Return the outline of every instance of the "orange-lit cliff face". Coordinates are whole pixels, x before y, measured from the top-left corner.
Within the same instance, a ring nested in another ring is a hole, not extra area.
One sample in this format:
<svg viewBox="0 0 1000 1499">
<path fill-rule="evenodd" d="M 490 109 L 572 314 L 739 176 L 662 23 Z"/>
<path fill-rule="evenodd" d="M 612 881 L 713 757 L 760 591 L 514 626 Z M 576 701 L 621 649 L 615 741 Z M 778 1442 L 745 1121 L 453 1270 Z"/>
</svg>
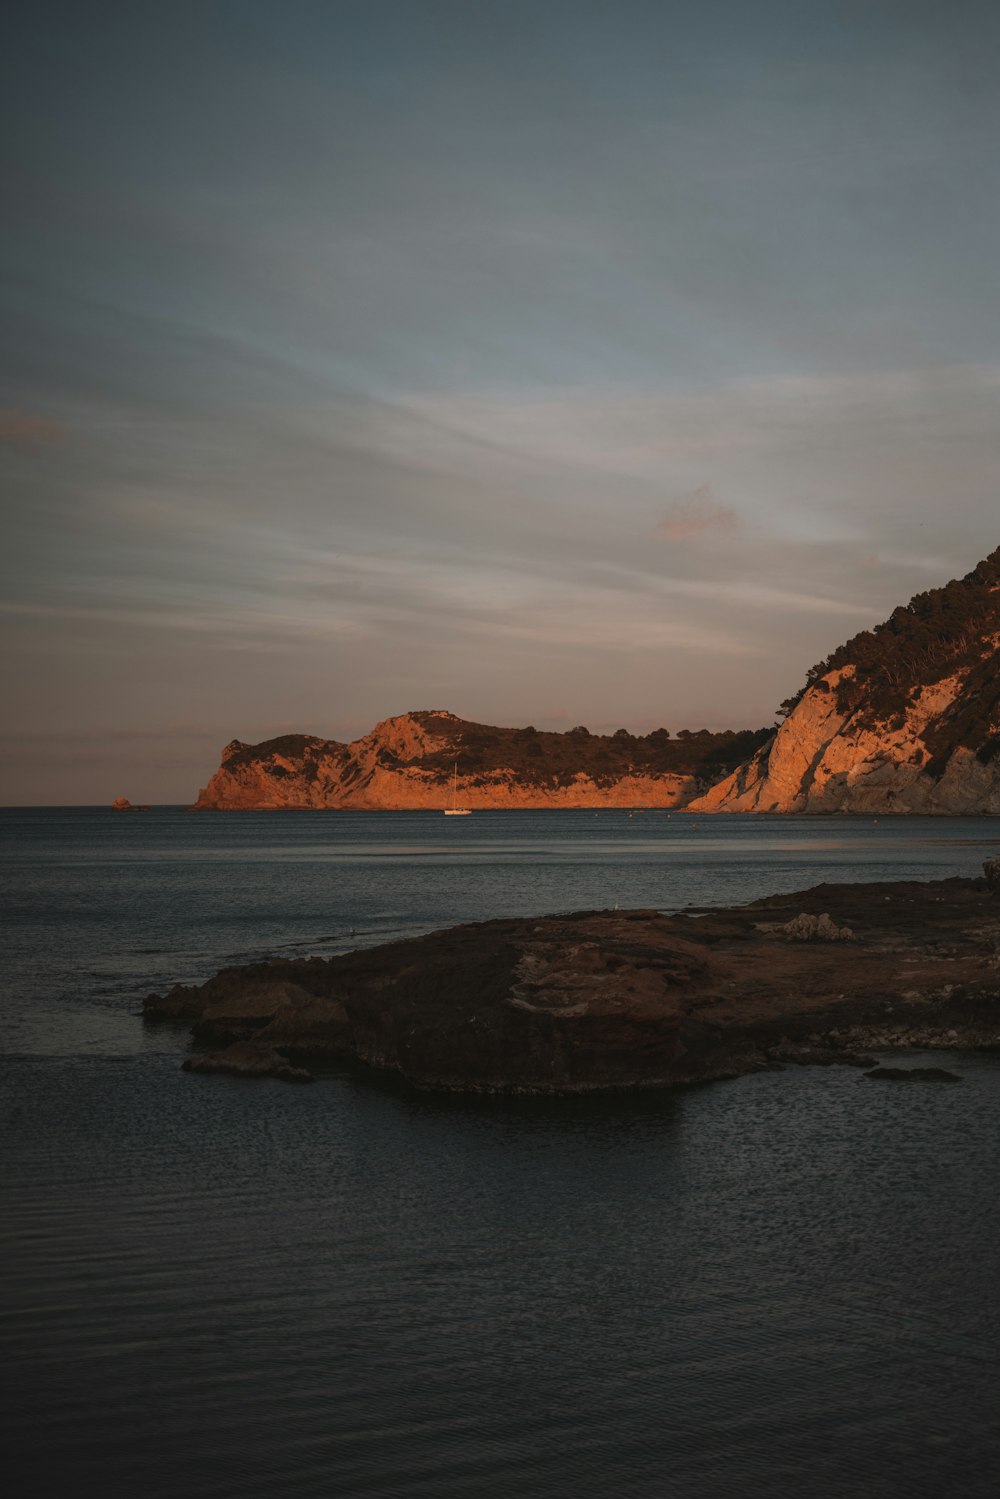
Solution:
<svg viewBox="0 0 1000 1499">
<path fill-rule="evenodd" d="M 696 771 L 713 754 L 718 768 L 706 778 L 710 784 L 739 760 L 745 736 L 704 734 L 677 741 L 665 734 L 597 736 L 580 729 L 563 734 L 499 728 L 466 722 L 443 710 L 411 712 L 382 722 L 361 739 L 349 745 L 308 736 L 290 736 L 253 746 L 234 741 L 223 751 L 222 764 L 195 802 L 198 809 L 442 809 L 451 805 L 453 777 L 457 761 L 457 801 L 466 808 L 676 807 L 687 803 L 699 788 Z M 761 736 L 749 735 L 751 750 Z"/>
<path fill-rule="evenodd" d="M 450 804 L 453 769 L 457 762 L 459 804 L 468 808 L 690 806 L 696 811 L 1000 814 L 1000 549 L 965 577 L 915 597 L 872 631 L 863 631 L 812 670 L 780 729 L 711 734 L 590 735 L 584 727 L 561 734 L 471 724 L 440 710 L 409 713 L 380 723 L 369 735 L 349 745 L 299 735 L 251 747 L 234 741 L 223 753 L 223 764 L 196 802 L 202 808 L 443 808 Z"/>
<path fill-rule="evenodd" d="M 874 630 L 860 633 L 814 669 L 777 734 L 748 761 L 694 802 L 697 811 L 817 813 L 1000 814 L 1000 554 L 997 550 L 963 578 L 917 596 Z"/>
</svg>

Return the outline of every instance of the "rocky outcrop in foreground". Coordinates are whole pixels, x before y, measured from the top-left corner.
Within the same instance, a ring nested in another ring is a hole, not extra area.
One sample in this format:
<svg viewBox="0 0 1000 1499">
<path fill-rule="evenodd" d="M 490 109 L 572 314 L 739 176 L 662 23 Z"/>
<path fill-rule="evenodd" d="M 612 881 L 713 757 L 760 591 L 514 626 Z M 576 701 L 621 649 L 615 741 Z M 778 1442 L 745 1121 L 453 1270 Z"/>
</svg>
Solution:
<svg viewBox="0 0 1000 1499">
<path fill-rule="evenodd" d="M 746 763 L 691 803 L 692 810 L 734 812 L 1000 814 L 1000 550 L 964 578 L 914 598 L 874 631 L 864 631 L 811 671 L 805 690 L 783 707 L 790 710 L 778 733 Z"/>
<path fill-rule="evenodd" d="M 222 765 L 196 799 L 196 810 L 407 809 L 443 810 L 454 803 L 471 810 L 546 808 L 679 806 L 736 765 L 768 737 L 768 730 L 670 735 L 664 728 L 640 737 L 621 729 L 611 736 L 590 734 L 584 726 L 564 733 L 494 727 L 465 721 L 444 710 L 420 710 L 388 719 L 351 744 L 297 734 L 250 746 L 234 739 L 222 752 Z"/>
<path fill-rule="evenodd" d="M 475 1092 L 572 1093 L 603 1089 L 662 1087 L 733 1076 L 786 1063 L 873 1062 L 864 1054 L 894 1048 L 1000 1048 L 1000 902 L 984 879 L 942 882 L 830 885 L 733 909 L 665 916 L 655 911 L 597 912 L 467 925 L 391 945 L 327 959 L 277 960 L 224 970 L 201 987 L 179 987 L 145 1002 L 146 1017 L 189 1024 L 199 1044 L 231 1048 L 198 1068 L 281 1074 L 310 1060 L 352 1058 L 399 1075 L 420 1088 Z"/>
</svg>

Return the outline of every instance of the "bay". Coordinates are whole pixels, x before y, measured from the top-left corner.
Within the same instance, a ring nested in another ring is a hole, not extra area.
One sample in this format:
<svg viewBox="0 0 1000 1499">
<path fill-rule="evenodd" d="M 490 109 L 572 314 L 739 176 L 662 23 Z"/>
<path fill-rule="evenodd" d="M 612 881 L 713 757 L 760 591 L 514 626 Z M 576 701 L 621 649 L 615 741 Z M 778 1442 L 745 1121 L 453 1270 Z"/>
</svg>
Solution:
<svg viewBox="0 0 1000 1499">
<path fill-rule="evenodd" d="M 849 1069 L 795 1069 L 672 1094 L 584 1100 L 464 1100 L 423 1096 L 355 1068 L 330 1069 L 313 1088 L 182 1074 L 186 1035 L 138 1017 L 142 994 L 268 953 L 331 953 L 487 916 L 600 907 L 727 903 L 831 880 L 973 875 L 1000 842 L 997 820 L 697 817 L 681 813 L 480 813 L 463 820 L 427 813 L 190 814 L 179 808 L 125 816 L 91 808 L 0 812 L 0 891 L 4 940 L 2 1317 L 5 1449 L 20 1494 L 193 1495 L 568 1496 L 993 1495 L 998 1458 L 1000 1067 L 990 1056 L 958 1056 L 962 1088 L 877 1088 Z"/>
</svg>

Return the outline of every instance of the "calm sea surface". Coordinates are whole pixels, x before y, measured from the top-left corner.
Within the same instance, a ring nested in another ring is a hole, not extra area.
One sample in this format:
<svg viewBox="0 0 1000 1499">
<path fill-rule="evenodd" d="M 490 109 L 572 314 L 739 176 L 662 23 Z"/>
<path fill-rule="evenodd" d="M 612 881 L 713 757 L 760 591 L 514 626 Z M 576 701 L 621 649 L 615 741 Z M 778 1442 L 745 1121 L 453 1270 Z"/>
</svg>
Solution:
<svg viewBox="0 0 1000 1499">
<path fill-rule="evenodd" d="M 91 809 L 1 811 L 3 1264 L 4 1471 L 18 1497 L 87 1493 L 159 1499 L 374 1495 L 437 1499 L 739 1499 L 743 1496 L 990 1496 L 1000 1491 L 1000 1061 L 959 1055 L 962 1087 L 874 1085 L 850 1069 L 794 1069 L 670 1095 L 563 1101 L 435 1099 L 344 1067 L 307 1088 L 181 1073 L 186 1033 L 142 1024 L 142 995 L 263 954 L 332 953 L 475 918 L 594 907 L 733 902 L 829 880 L 972 875 L 1000 846 L 1000 820 L 764 819 L 657 813 L 295 814 L 191 814 L 172 808 L 129 817 Z"/>
</svg>

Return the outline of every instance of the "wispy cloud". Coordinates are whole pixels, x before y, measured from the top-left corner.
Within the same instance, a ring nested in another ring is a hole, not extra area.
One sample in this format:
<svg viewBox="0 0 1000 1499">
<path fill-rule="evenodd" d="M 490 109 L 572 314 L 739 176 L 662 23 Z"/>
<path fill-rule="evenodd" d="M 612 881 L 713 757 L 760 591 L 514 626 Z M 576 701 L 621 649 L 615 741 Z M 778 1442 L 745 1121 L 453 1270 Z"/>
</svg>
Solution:
<svg viewBox="0 0 1000 1499">
<path fill-rule="evenodd" d="M 21 451 L 30 452 L 42 447 L 61 442 L 65 436 L 64 428 L 57 423 L 24 411 L 7 409 L 0 411 L 0 446 L 12 448 Z"/>
<path fill-rule="evenodd" d="M 691 491 L 673 503 L 657 528 L 659 534 L 676 543 L 682 543 L 706 532 L 735 530 L 738 523 L 735 511 L 715 503 L 710 485 L 706 483 Z"/>
</svg>

